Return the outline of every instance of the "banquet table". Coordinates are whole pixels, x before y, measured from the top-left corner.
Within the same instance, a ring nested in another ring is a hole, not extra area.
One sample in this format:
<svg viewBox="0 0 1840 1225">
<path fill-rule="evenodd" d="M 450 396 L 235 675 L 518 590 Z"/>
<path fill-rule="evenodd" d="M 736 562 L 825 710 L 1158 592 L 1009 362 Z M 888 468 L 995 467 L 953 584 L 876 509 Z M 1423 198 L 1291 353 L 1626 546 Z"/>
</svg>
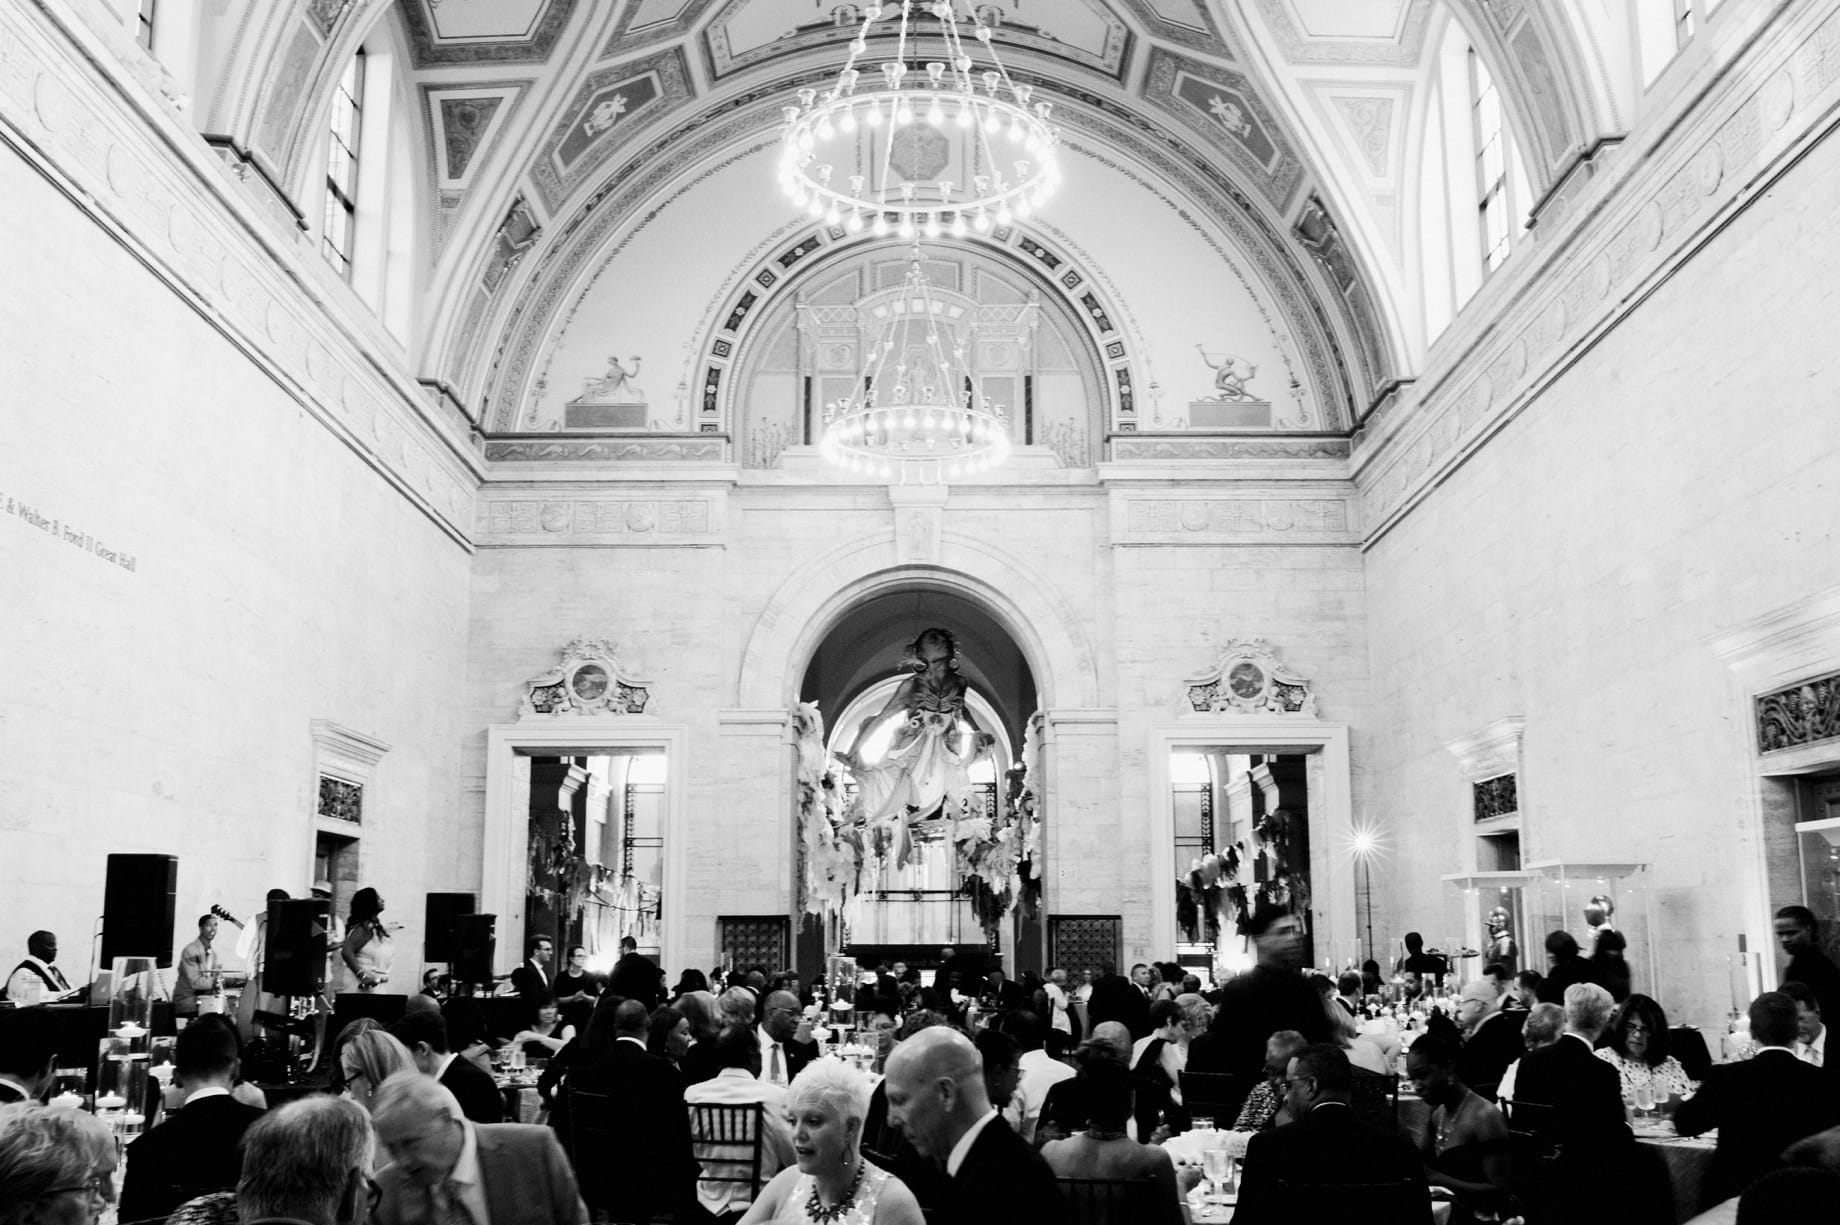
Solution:
<svg viewBox="0 0 1840 1225">
<path fill-rule="evenodd" d="M 1634 1126 L 1637 1142 L 1659 1154 L 1665 1164 L 1672 1189 L 1676 1222 L 1686 1222 L 1699 1213 L 1703 1182 L 1716 1148 L 1716 1132 L 1692 1138 L 1680 1137 L 1674 1131 L 1671 1121 Z"/>
<path fill-rule="evenodd" d="M 505 1101 L 505 1121 L 525 1124 L 541 1122 L 542 1108 L 541 1098 L 537 1090 L 537 1074 L 535 1070 L 525 1072 L 511 1073 L 494 1073 L 494 1080 Z"/>
<path fill-rule="evenodd" d="M 1191 1130 L 1169 1138 L 1162 1145 L 1177 1167 L 1179 1186 L 1189 1181 L 1182 1176 L 1185 1170 L 1200 1170 L 1202 1150 L 1211 1144 L 1222 1143 L 1236 1160 L 1243 1158 L 1247 1144 L 1253 1132 L 1219 1131 L 1208 1132 Z M 1229 1193 L 1226 1205 L 1198 1204 L 1192 1192 L 1183 1201 L 1184 1218 L 1191 1225 L 1229 1225 L 1233 1216 L 1235 1195 Z M 1445 1225 L 1451 1214 L 1451 1205 L 1448 1201 L 1432 1200 L 1432 1214 L 1435 1225 Z"/>
</svg>

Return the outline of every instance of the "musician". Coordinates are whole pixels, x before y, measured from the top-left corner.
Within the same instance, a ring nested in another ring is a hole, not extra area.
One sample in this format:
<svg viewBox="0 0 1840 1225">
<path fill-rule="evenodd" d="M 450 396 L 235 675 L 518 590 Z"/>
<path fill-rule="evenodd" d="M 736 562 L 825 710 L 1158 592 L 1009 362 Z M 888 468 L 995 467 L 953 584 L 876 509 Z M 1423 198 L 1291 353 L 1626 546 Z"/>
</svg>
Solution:
<svg viewBox="0 0 1840 1225">
<path fill-rule="evenodd" d="M 180 958 L 172 997 L 175 1016 L 196 1017 L 200 1010 L 199 996 L 216 997 L 220 988 L 220 969 L 218 956 L 213 946 L 219 924 L 215 914 L 207 913 L 198 917 L 198 938 L 184 946 Z"/>
<path fill-rule="evenodd" d="M 58 953 L 57 936 L 49 931 L 39 930 L 28 936 L 28 955 L 10 974 L 0 998 L 23 1008 L 34 1004 L 52 1002 L 71 993 L 71 986 L 54 963 Z"/>
</svg>

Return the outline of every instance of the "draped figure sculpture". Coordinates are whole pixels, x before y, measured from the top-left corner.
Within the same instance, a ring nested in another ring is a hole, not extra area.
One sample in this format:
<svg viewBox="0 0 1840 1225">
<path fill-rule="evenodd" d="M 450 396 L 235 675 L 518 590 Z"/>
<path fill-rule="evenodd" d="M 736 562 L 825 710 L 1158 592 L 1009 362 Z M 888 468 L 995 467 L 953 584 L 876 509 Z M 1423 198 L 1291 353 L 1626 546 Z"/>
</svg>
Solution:
<svg viewBox="0 0 1840 1225">
<path fill-rule="evenodd" d="M 967 770 L 995 739 L 978 729 L 965 708 L 966 682 L 960 674 L 956 640 L 950 631 L 938 627 L 926 629 L 908 648 L 909 665 L 915 673 L 903 681 L 881 712 L 862 723 L 851 749 L 837 755 L 849 768 L 858 785 L 863 825 L 869 829 L 886 828 L 892 836 L 894 865 L 904 867 L 912 847 L 911 825 L 940 813 L 955 818 L 963 814 L 973 792 Z M 884 752 L 874 761 L 863 760 L 864 749 L 888 723 L 897 724 Z"/>
</svg>

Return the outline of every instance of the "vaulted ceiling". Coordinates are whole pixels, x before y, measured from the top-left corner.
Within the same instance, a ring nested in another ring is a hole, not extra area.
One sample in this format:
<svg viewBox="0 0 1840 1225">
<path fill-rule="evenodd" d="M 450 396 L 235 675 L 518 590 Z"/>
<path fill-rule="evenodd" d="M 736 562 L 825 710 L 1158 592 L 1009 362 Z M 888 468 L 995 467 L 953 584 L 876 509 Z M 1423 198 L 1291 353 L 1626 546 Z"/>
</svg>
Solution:
<svg viewBox="0 0 1840 1225">
<path fill-rule="evenodd" d="M 1412 302 L 1412 182 L 1431 56 L 1448 21 L 1491 55 L 1537 197 L 1579 150 L 1620 123 L 1601 48 L 1587 57 L 1591 7 L 1526 0 L 991 0 L 977 5 L 1010 69 L 1054 98 L 1075 186 L 1051 205 L 1042 233 L 1112 273 L 1118 295 L 1142 304 L 1155 277 L 1223 284 L 1248 303 L 1219 328 L 1261 315 L 1264 338 L 1242 342 L 1285 368 L 1310 428 L 1347 429 L 1420 359 L 1425 342 Z M 686 252 L 709 244 L 711 265 L 741 272 L 809 224 L 772 190 L 771 155 L 788 91 L 833 75 L 865 5 L 825 0 L 276 0 L 246 5 L 204 36 L 200 128 L 236 133 L 306 199 L 318 172 L 315 139 L 337 71 L 361 42 L 395 46 L 420 153 L 419 304 L 410 351 L 419 373 L 452 387 L 483 426 L 512 429 L 587 290 L 642 230 L 663 227 Z M 636 296 L 675 274 L 669 261 L 619 269 Z M 1205 266 L 1180 262 L 1177 231 L 1219 255 Z M 733 284 L 710 284 L 707 317 Z M 701 336 L 680 338 L 691 371 Z M 1151 306 L 1138 330 L 1167 330 Z"/>
</svg>

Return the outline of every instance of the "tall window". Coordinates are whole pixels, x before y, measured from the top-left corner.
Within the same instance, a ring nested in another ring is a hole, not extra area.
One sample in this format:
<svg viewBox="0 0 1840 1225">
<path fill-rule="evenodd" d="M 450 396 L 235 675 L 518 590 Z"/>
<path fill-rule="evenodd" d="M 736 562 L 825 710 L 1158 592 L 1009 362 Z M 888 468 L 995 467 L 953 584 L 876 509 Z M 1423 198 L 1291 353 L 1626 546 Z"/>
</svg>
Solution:
<svg viewBox="0 0 1840 1225">
<path fill-rule="evenodd" d="M 1677 47 L 1685 47 L 1695 33 L 1695 0 L 1673 0 L 1674 8 L 1674 23 Z"/>
<path fill-rule="evenodd" d="M 158 0 L 141 0 L 137 18 L 137 43 L 150 52 L 153 47 L 153 38 Z"/>
<path fill-rule="evenodd" d="M 1480 56 L 1472 48 L 1469 58 L 1479 224 L 1484 267 L 1491 272 L 1505 260 L 1509 251 L 1511 226 L 1508 217 L 1508 197 L 1500 99 L 1489 73 Z"/>
<path fill-rule="evenodd" d="M 366 54 L 360 49 L 350 61 L 335 93 L 330 116 L 323 232 L 323 250 L 326 257 L 345 277 L 350 278 L 356 215 L 358 158 L 362 127 L 362 104 Z"/>
</svg>

